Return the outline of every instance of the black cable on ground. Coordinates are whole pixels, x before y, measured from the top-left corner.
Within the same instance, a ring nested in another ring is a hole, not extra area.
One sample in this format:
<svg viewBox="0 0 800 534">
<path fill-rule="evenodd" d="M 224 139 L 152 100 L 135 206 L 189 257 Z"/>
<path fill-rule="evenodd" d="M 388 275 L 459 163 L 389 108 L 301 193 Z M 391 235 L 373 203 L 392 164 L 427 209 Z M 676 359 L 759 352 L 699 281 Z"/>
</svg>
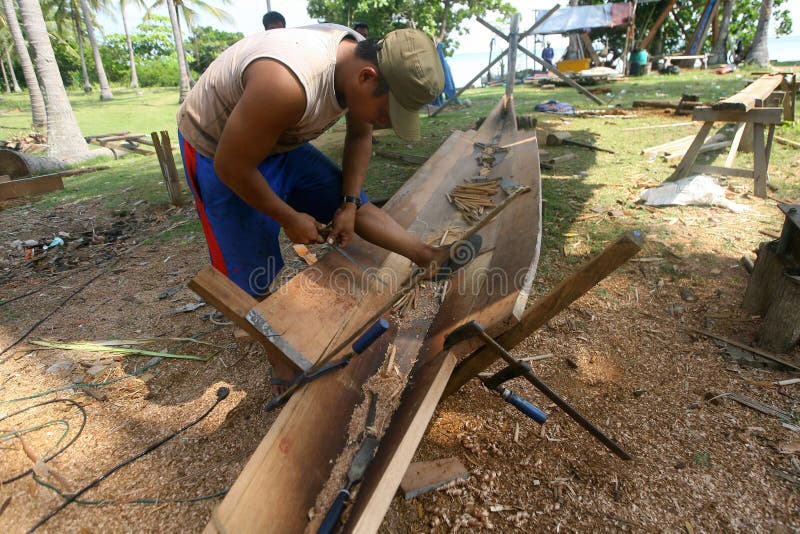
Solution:
<svg viewBox="0 0 800 534">
<path fill-rule="evenodd" d="M 37 293 L 47 286 L 51 286 L 70 276 L 87 270 L 95 266 L 93 264 L 89 266 L 68 270 L 56 279 L 47 281 L 36 286 L 27 292 L 8 299 L 0 299 L 0 307 L 26 297 Z"/>
<path fill-rule="evenodd" d="M 83 500 L 75 500 L 74 503 L 78 505 L 93 506 L 115 505 L 126 504 L 152 504 L 175 503 L 190 503 L 199 502 L 216 498 L 227 495 L 229 488 L 209 494 L 190 498 L 143 498 L 120 501 L 110 500 L 89 501 Z M 40 479 L 34 474 L 32 478 L 39 484 L 53 491 L 64 499 L 68 499 L 69 495 L 64 493 L 58 488 Z"/>
<path fill-rule="evenodd" d="M 72 445 L 82 433 L 86 424 L 87 416 L 85 409 L 77 402 L 71 399 L 54 399 L 29 406 L 0 418 L 0 422 L 35 408 L 50 404 L 59 403 L 68 403 L 78 408 L 81 413 L 82 417 L 81 425 L 75 435 L 65 444 L 55 452 L 44 457 L 41 461 L 46 462 L 56 457 Z M 4 481 L 0 482 L 0 486 L 12 483 L 24 477 L 33 472 L 33 467 Z"/>
<path fill-rule="evenodd" d="M 61 308 L 70 300 L 94 281 L 111 270 L 119 261 L 119 258 L 109 266 L 80 286 L 46 315 L 31 326 L 15 341 L 12 344 L 0 351 L 0 357 L 4 354 L 24 340 L 28 335 Z M 0 364 L 5 362 L 10 356 L 0 360 Z"/>
<path fill-rule="evenodd" d="M 220 387 L 217 391 L 217 396 L 216 400 L 212 406 L 198 418 L 175 431 L 158 441 L 152 444 L 143 451 L 132 457 L 118 464 L 98 477 L 68 498 L 61 504 L 37 522 L 32 528 L 27 531 L 28 534 L 36 530 L 56 515 L 70 504 L 74 502 L 83 494 L 96 486 L 106 478 L 123 467 L 135 461 L 148 454 L 172 439 L 186 430 L 197 424 L 210 414 L 228 395 L 230 391 L 227 387 Z"/>
</svg>

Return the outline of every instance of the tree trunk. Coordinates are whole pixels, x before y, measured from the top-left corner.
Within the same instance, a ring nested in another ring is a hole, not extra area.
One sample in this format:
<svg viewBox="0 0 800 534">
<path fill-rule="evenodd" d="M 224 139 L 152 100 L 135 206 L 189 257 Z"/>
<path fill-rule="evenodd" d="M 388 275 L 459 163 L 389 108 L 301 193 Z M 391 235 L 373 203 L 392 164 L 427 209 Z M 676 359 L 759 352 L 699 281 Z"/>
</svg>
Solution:
<svg viewBox="0 0 800 534">
<path fill-rule="evenodd" d="M 38 0 L 18 0 L 22 21 L 36 60 L 36 68 L 43 92 L 47 116 L 48 156 L 66 159 L 79 159 L 88 155 L 88 148 L 73 112 L 59 71 L 55 56 L 47 31 L 43 14 Z"/>
<path fill-rule="evenodd" d="M 20 61 L 25 81 L 29 91 L 31 103 L 33 128 L 42 129 L 46 126 L 46 117 L 45 106 L 42 94 L 29 52 L 23 36 L 12 0 L 3 0 L 7 23 Z"/>
<path fill-rule="evenodd" d="M 771 18 L 774 0 L 762 0 L 756 32 L 753 41 L 752 46 L 745 60 L 746 63 L 753 64 L 763 67 L 769 67 L 769 54 L 767 40 L 770 20 Z"/>
<path fill-rule="evenodd" d="M 91 17 L 91 12 L 88 5 L 87 0 L 80 0 L 81 7 L 85 23 L 91 46 L 97 72 L 100 88 L 100 101 L 113 99 L 113 95 L 107 78 L 100 54 Z"/>
<path fill-rule="evenodd" d="M 190 89 L 188 72 L 185 60 L 185 56 L 181 31 L 178 23 L 177 12 L 173 0 L 166 0 L 173 31 L 179 68 L 180 86 L 179 103 L 183 103 L 187 96 Z"/>
<path fill-rule="evenodd" d="M 126 37 L 126 43 L 128 48 L 131 77 L 130 88 L 138 88 L 139 86 L 138 77 L 136 69 L 135 57 L 127 22 L 124 1 L 120 6 L 122 14 L 122 20 Z"/>
<path fill-rule="evenodd" d="M 186 67 L 186 74 L 189 78 L 189 90 L 194 86 L 194 79 L 192 76 L 192 70 L 189 66 L 189 61 L 186 57 L 186 50 L 184 47 L 183 54 L 183 62 Z M 178 18 L 178 28 L 182 27 L 181 26 L 181 13 L 178 9 L 179 4 L 175 4 L 175 14 Z M 188 17 L 183 17 L 186 21 L 186 29 L 188 29 L 190 35 L 194 34 L 194 31 Z M 194 41 L 195 46 L 197 46 L 197 38 Z M 183 34 L 180 35 L 183 37 Z"/>
<path fill-rule="evenodd" d="M 88 71 L 85 58 L 84 43 L 84 39 L 82 29 L 80 22 L 80 18 L 77 12 L 77 7 L 73 0 L 71 7 L 71 12 L 76 33 L 76 37 L 78 42 L 79 53 L 81 64 L 81 69 L 83 81 L 83 91 L 86 93 L 90 93 L 93 89 L 88 76 Z"/>
<path fill-rule="evenodd" d="M 9 94 L 11 93 L 11 89 L 8 78 L 4 61 L 0 60 L 0 70 L 2 73 L 2 75 L 5 87 L 5 92 Z"/>
<path fill-rule="evenodd" d="M 11 76 L 13 91 L 16 93 L 21 93 L 22 91 L 18 83 L 11 58 L 10 52 L 7 43 L 4 42 L 3 45 L 10 75 Z"/>
<path fill-rule="evenodd" d="M 578 59 L 583 58 L 584 55 L 581 41 L 578 34 L 575 32 L 568 33 L 568 45 L 565 54 L 566 59 Z M 569 0 L 569 6 L 578 6 L 579 4 L 578 0 Z"/>
<path fill-rule="evenodd" d="M 709 63 L 714 64 L 723 64 L 728 62 L 728 42 L 730 22 L 732 18 L 733 4 L 733 0 L 724 0 L 723 13 L 718 35 L 713 47 L 713 51 Z"/>
</svg>

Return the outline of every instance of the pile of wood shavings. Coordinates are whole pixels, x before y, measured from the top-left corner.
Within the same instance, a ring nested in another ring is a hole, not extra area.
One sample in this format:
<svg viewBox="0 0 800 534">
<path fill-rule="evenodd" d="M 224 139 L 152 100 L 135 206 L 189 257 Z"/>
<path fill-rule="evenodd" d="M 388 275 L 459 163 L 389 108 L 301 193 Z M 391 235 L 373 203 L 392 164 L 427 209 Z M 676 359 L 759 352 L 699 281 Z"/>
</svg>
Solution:
<svg viewBox="0 0 800 534">
<path fill-rule="evenodd" d="M 377 395 L 376 412 L 374 427 L 377 438 L 381 439 L 399 405 L 402 393 L 408 382 L 408 374 L 414 365 L 416 358 L 403 365 L 395 364 L 396 348 L 392 343 L 388 348 L 380 369 L 376 374 L 369 378 L 362 388 L 364 399 L 354 410 L 348 428 L 348 440 L 344 449 L 337 459 L 326 484 L 318 496 L 315 505 L 309 512 L 309 522 L 305 532 L 315 532 L 339 492 L 347 484 L 347 473 L 361 443 L 358 439 L 365 429 L 367 414 L 372 395 Z M 416 307 L 410 307 L 402 318 L 394 317 L 401 329 L 418 320 L 433 319 L 439 308 L 437 289 L 441 284 L 425 282 L 416 288 Z M 352 491 L 351 502 L 357 496 L 358 484 Z"/>
<path fill-rule="evenodd" d="M 347 483 L 347 475 L 353 460 L 361 445 L 359 438 L 363 436 L 370 402 L 373 395 L 377 396 L 374 428 L 378 440 L 383 436 L 395 411 L 398 407 L 402 393 L 408 381 L 408 373 L 402 373 L 395 363 L 396 345 L 389 344 L 381 369 L 363 385 L 364 399 L 354 410 L 348 428 L 348 440 L 345 448 L 337 459 L 327 482 L 317 498 L 315 505 L 309 512 L 309 522 L 305 532 L 316 532 L 322 520 L 339 492 Z M 357 495 L 358 485 L 353 488 L 351 500 Z"/>
</svg>

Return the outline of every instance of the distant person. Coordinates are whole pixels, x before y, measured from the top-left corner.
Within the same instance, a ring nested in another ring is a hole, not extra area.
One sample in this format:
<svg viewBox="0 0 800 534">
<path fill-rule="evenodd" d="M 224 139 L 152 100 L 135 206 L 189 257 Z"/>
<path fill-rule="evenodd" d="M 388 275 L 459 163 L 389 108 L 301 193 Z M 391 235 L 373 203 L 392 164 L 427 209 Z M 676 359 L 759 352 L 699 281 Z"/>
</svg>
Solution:
<svg viewBox="0 0 800 534">
<path fill-rule="evenodd" d="M 547 42 L 545 47 L 542 53 L 542 58 L 547 64 L 553 66 L 554 52 L 550 42 Z"/>
<path fill-rule="evenodd" d="M 278 29 L 282 28 L 286 28 L 286 21 L 283 15 L 276 11 L 270 11 L 265 13 L 262 19 L 262 23 L 265 30 Z"/>
<path fill-rule="evenodd" d="M 738 39 L 736 45 L 734 53 L 734 63 L 737 64 L 741 63 L 744 59 L 744 47 L 742 39 Z"/>
<path fill-rule="evenodd" d="M 358 22 L 354 25 L 353 29 L 358 33 L 362 35 L 365 39 L 369 38 L 369 28 L 367 23 L 363 22 Z"/>
</svg>

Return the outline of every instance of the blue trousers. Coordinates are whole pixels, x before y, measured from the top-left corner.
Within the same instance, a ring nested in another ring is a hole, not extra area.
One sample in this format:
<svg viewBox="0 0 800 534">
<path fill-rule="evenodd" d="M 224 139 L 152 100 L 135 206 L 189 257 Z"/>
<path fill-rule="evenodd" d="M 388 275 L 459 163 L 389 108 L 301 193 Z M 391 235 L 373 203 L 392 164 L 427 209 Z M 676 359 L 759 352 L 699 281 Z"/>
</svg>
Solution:
<svg viewBox="0 0 800 534">
<path fill-rule="evenodd" d="M 249 205 L 220 180 L 215 171 L 213 160 L 196 151 L 179 133 L 179 142 L 188 184 L 193 195 L 210 253 L 212 265 L 252 296 L 260 296 L 267 293 L 270 284 L 284 264 L 279 243 L 280 226 L 272 219 Z M 306 143 L 288 152 L 267 157 L 257 168 L 277 196 L 298 212 L 307 213 L 323 224 L 330 222 L 341 203 L 342 193 L 342 170 L 311 144 Z M 363 204 L 369 200 L 362 189 L 360 196 Z"/>
</svg>

